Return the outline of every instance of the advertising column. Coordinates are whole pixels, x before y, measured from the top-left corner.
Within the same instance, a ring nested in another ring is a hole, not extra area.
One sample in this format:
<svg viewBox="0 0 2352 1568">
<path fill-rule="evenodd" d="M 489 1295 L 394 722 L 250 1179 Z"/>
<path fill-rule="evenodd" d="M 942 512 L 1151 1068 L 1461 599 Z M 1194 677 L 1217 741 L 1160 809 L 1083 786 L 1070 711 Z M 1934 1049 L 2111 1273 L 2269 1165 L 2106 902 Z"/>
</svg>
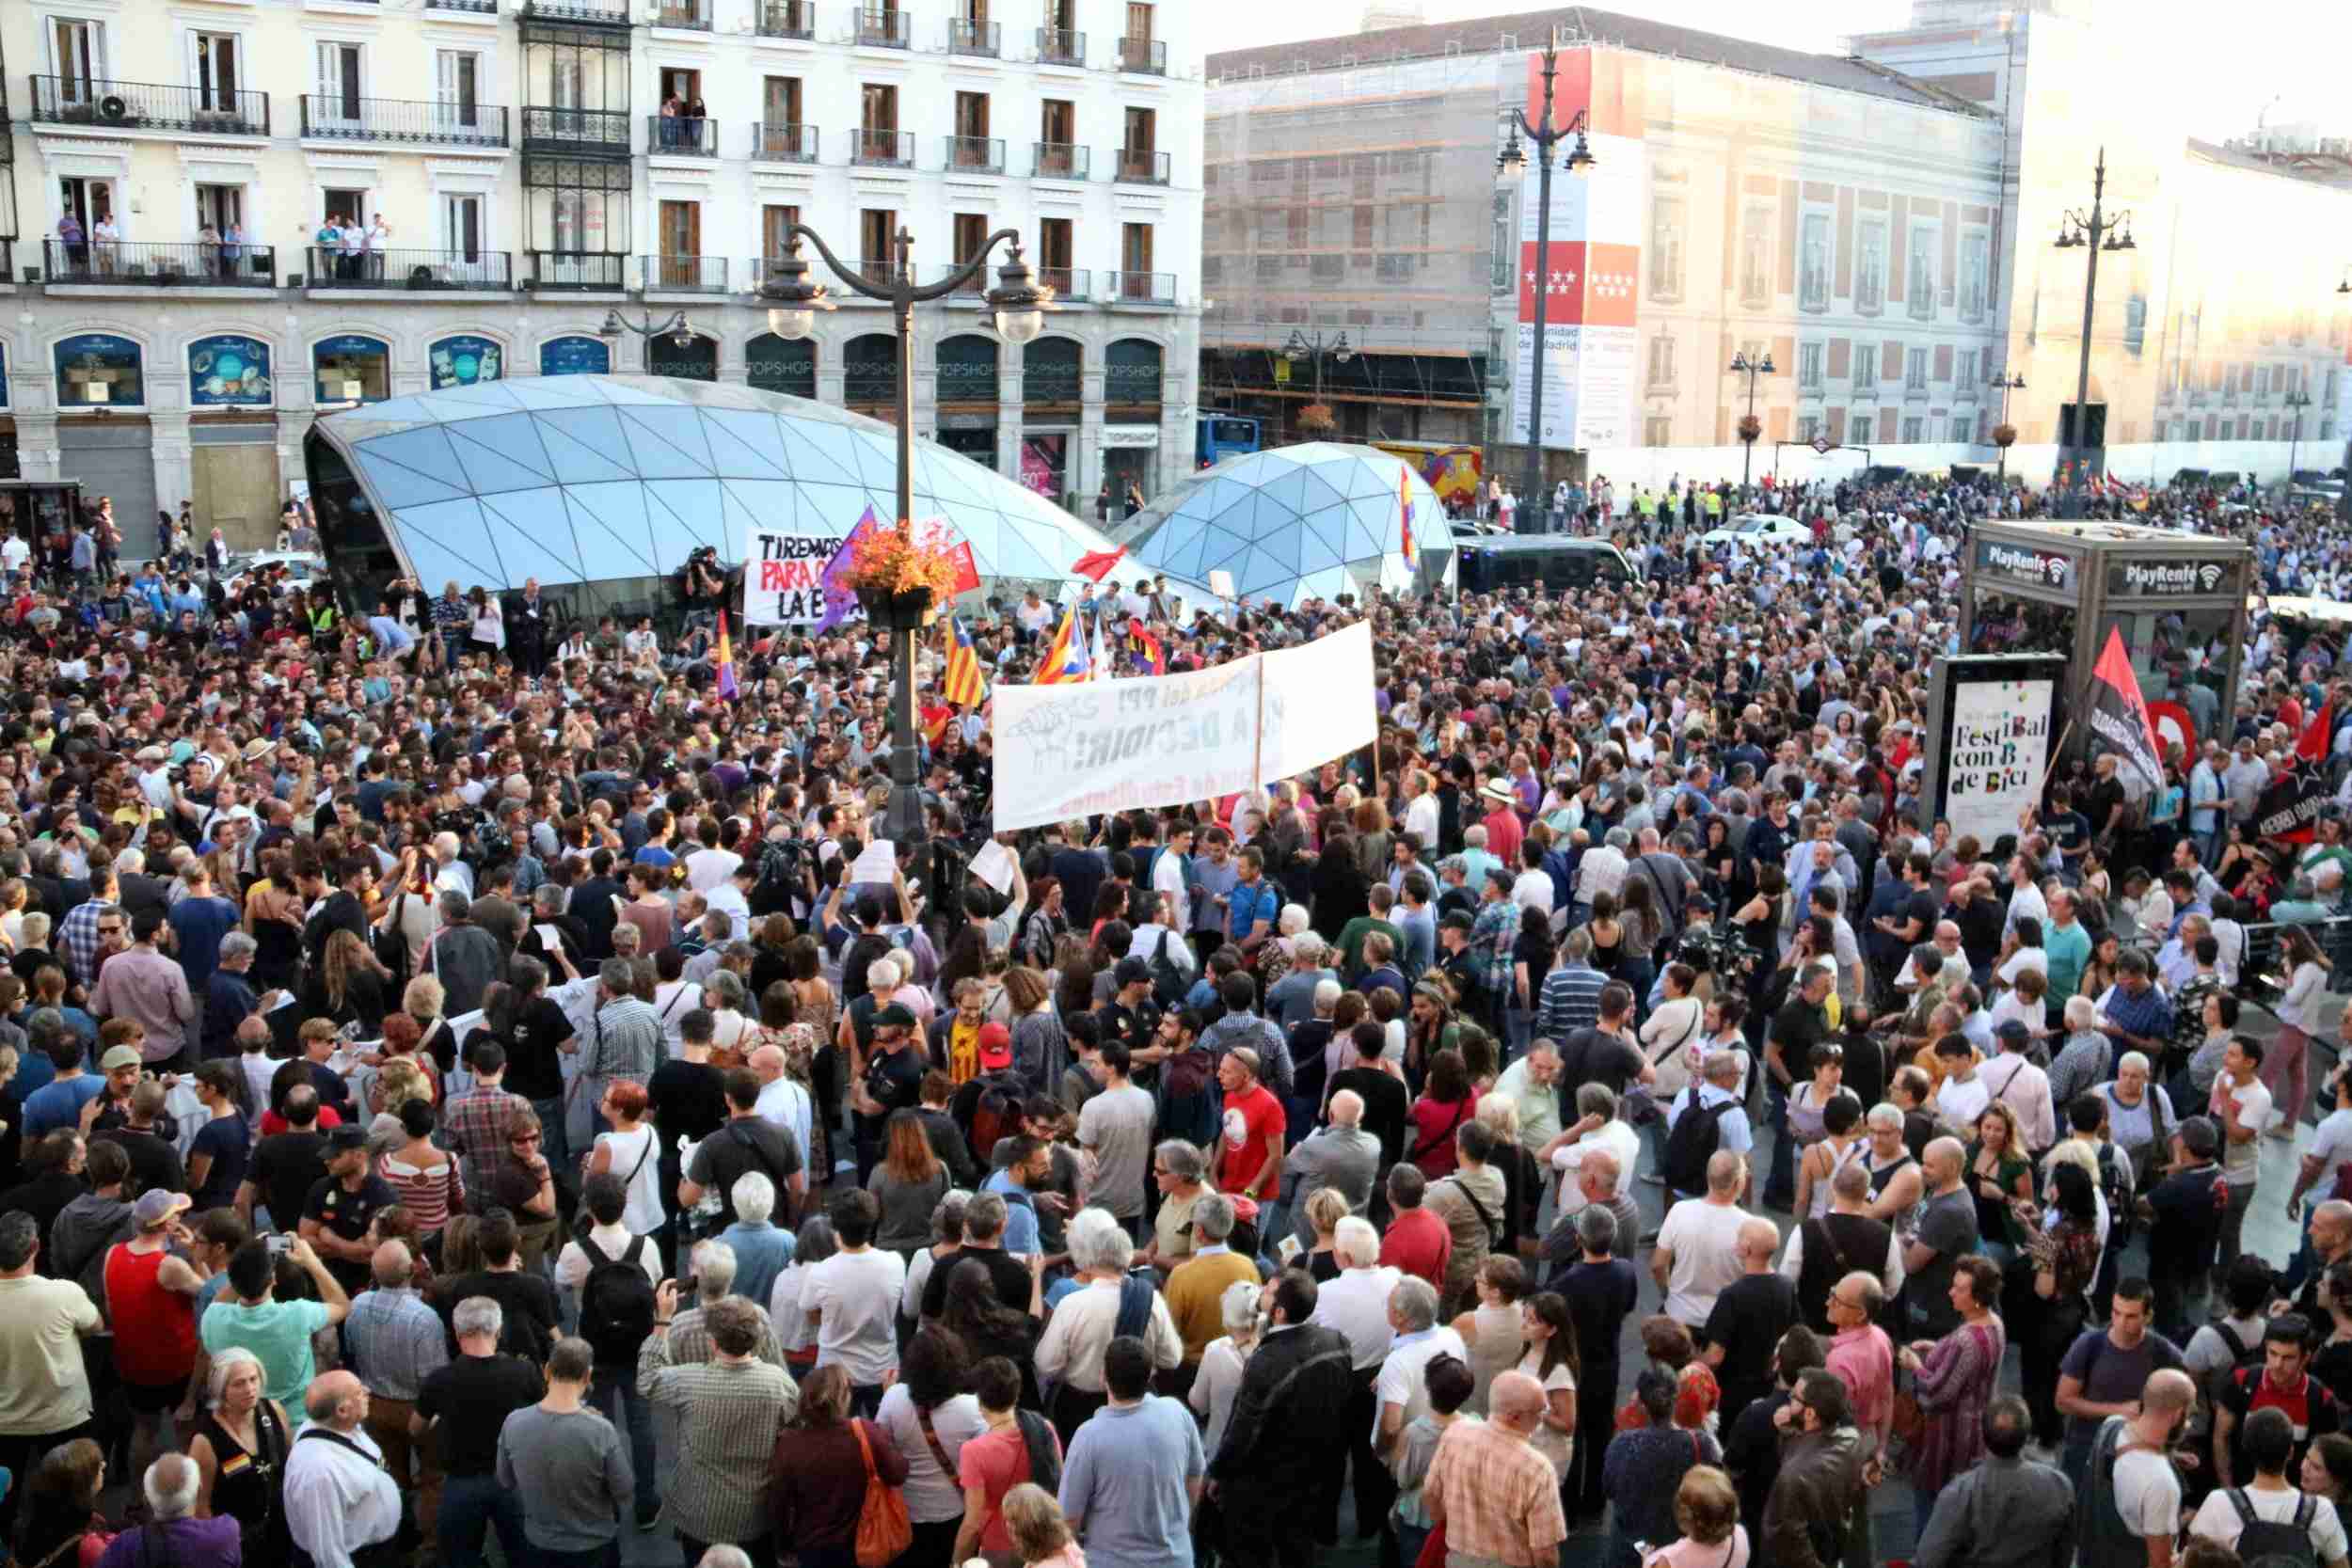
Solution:
<svg viewBox="0 0 2352 1568">
<path fill-rule="evenodd" d="M 1584 110 L 1593 166 L 1579 174 L 1565 167 L 1573 139 L 1555 149 L 1547 258 L 1538 268 L 1541 169 L 1531 150 L 1521 205 L 1519 306 L 1512 439 L 1530 441 L 1529 393 L 1536 348 L 1534 316 L 1539 291 L 1545 301 L 1543 407 L 1535 438 L 1546 448 L 1591 450 L 1636 445 L 1634 372 L 1646 157 L 1642 137 L 1639 63 L 1617 52 L 1579 49 L 1560 55 L 1552 113 L 1554 126 L 1565 126 Z M 1542 60 L 1529 56 L 1525 113 L 1533 125 L 1543 111 Z"/>
</svg>

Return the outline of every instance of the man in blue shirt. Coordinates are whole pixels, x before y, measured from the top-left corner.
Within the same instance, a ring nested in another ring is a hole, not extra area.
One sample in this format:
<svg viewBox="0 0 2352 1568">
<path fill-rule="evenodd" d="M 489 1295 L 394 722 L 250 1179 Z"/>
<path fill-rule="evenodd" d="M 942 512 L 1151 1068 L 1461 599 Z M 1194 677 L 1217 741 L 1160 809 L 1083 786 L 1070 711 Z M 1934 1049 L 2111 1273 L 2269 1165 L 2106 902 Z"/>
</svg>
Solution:
<svg viewBox="0 0 2352 1568">
<path fill-rule="evenodd" d="M 1253 953 L 1262 942 L 1273 935 L 1280 911 L 1280 895 L 1263 876 L 1263 856 L 1255 847 L 1245 847 L 1236 855 L 1237 879 L 1227 899 L 1227 936 L 1244 953 Z"/>
<path fill-rule="evenodd" d="M 173 933 L 177 955 L 191 994 L 205 994 L 225 936 L 239 926 L 241 916 L 234 902 L 214 894 L 210 874 L 201 861 L 193 861 L 183 874 L 185 893 L 168 911 L 167 919 Z"/>
<path fill-rule="evenodd" d="M 1035 1257 L 1041 1251 L 1039 1223 L 1031 1193 L 1050 1180 L 1052 1171 L 1052 1145 L 1025 1135 L 1016 1139 L 1010 1160 L 983 1182 L 981 1190 L 1006 1197 L 1007 1222 L 1001 1245 L 1011 1256 Z"/>
<path fill-rule="evenodd" d="M 33 1014 L 27 1028 L 32 1050 L 42 1053 L 55 1069 L 51 1080 L 24 1099 L 22 1114 L 23 1136 L 27 1146 L 57 1128 L 79 1126 L 82 1108 L 98 1098 L 105 1087 L 103 1076 L 84 1069 L 87 1053 L 81 1042 L 63 1028 L 61 1020 L 53 1025 L 43 1022 L 45 1010 Z"/>
<path fill-rule="evenodd" d="M 1183 1402 L 1148 1392 L 1153 1366 L 1143 1339 L 1131 1335 L 1112 1338 L 1104 1353 L 1104 1367 L 1108 1403 L 1080 1426 L 1069 1444 L 1058 1497 L 1071 1532 L 1080 1540 L 1091 1568 L 1189 1568 L 1194 1561 L 1189 1521 L 1202 1488 L 1206 1459 L 1198 1425 Z"/>
</svg>

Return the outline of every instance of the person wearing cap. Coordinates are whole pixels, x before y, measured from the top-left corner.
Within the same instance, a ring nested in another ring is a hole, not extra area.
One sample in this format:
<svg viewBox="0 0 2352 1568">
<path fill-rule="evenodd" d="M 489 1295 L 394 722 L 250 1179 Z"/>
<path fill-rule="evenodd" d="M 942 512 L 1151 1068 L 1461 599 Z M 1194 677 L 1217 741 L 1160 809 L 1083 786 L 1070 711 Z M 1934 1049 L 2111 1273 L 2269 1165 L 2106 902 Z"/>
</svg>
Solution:
<svg viewBox="0 0 2352 1568">
<path fill-rule="evenodd" d="M 892 1112 L 919 1105 L 922 1076 L 928 1065 L 915 1044 L 917 1018 L 911 1008 L 896 1001 L 882 1006 L 873 1015 L 874 1037 L 862 1076 L 850 1086 L 851 1108 L 855 1116 L 858 1180 L 862 1184 L 881 1157 L 888 1117 Z"/>
<path fill-rule="evenodd" d="M 2158 1330 L 2176 1339 L 2204 1322 L 2206 1302 L 2214 1272 L 2224 1196 L 2218 1127 L 2206 1116 L 2192 1116 L 2180 1122 L 2170 1133 L 2169 1164 L 2140 1202 L 2150 1218 L 2148 1275 L 2155 1293 L 2154 1319 Z"/>
<path fill-rule="evenodd" d="M 120 1017 L 138 1023 L 143 1038 L 142 1060 L 161 1070 L 181 1065 L 187 1053 L 188 1028 L 196 1020 L 195 1001 L 181 965 L 161 954 L 156 944 L 166 924 L 163 914 L 143 912 L 131 918 L 131 947 L 105 959 L 90 997 L 89 1011 L 103 1022 Z"/>
<path fill-rule="evenodd" d="M 132 1174 L 128 1194 L 134 1196 L 156 1188 L 181 1192 L 185 1186 L 183 1164 L 176 1144 L 177 1128 L 167 1117 L 167 1092 L 162 1081 L 144 1075 L 129 1090 L 124 1119 L 118 1125 L 104 1126 L 91 1134 L 91 1145 L 119 1144 L 129 1161 Z"/>
<path fill-rule="evenodd" d="M 350 1292 L 366 1289 L 374 1250 L 368 1238 L 376 1212 L 398 1203 L 398 1194 L 373 1169 L 361 1127 L 339 1126 L 327 1133 L 326 1174 L 314 1182 L 306 1197 L 298 1226 L 299 1235 L 326 1259 L 327 1269 Z"/>
<path fill-rule="evenodd" d="M 104 1304 L 113 1331 L 113 1361 L 134 1420 L 129 1452 L 135 1467 L 167 1448 L 164 1422 L 168 1412 L 190 1410 L 191 1377 L 199 1358 L 195 1309 L 205 1278 L 180 1255 L 195 1243 L 182 1219 L 191 1200 L 179 1192 L 158 1189 L 146 1191 L 133 1207 L 133 1234 L 108 1248 L 102 1270 Z"/>
</svg>

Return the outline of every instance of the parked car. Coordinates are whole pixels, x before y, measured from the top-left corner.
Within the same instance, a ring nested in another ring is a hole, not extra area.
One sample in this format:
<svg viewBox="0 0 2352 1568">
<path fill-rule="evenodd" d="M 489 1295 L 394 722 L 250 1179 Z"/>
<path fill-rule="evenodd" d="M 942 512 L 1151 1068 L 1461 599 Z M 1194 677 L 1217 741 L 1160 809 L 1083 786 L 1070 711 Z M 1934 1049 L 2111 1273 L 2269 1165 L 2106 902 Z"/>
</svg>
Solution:
<svg viewBox="0 0 2352 1568">
<path fill-rule="evenodd" d="M 1752 547 L 1769 544 L 1810 541 L 1812 531 L 1807 525 L 1793 518 L 1776 515 L 1749 514 L 1732 516 L 1722 525 L 1701 535 L 1699 543 L 1709 547 L 1728 543 L 1740 547 Z"/>
</svg>

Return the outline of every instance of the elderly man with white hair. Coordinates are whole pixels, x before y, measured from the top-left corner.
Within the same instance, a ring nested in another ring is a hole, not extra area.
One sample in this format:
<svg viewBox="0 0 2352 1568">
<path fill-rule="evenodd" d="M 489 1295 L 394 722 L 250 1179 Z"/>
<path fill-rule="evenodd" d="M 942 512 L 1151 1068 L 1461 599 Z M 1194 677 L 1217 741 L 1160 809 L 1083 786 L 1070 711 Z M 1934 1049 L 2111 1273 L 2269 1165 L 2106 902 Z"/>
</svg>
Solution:
<svg viewBox="0 0 2352 1568">
<path fill-rule="evenodd" d="M 1664 1312 L 1692 1330 L 1704 1330 L 1719 1294 L 1741 1275 L 1740 1234 L 1751 1215 L 1738 1206 L 1748 1184 L 1748 1165 L 1743 1155 L 1721 1148 L 1708 1159 L 1706 1195 L 1677 1201 L 1668 1212 L 1651 1255 L 1651 1275 L 1665 1295 Z"/>
<path fill-rule="evenodd" d="M 782 1368 L 785 1363 L 783 1350 L 764 1303 L 751 1302 L 736 1291 L 738 1261 L 732 1245 L 713 1238 L 694 1244 L 690 1256 L 694 1292 L 693 1306 L 681 1307 L 669 1332 L 667 1360 L 674 1365 L 704 1361 L 711 1358 L 711 1340 L 705 1318 L 714 1305 L 732 1296 L 754 1307 L 759 1330 L 753 1357 Z"/>
<path fill-rule="evenodd" d="M 1338 1190 L 1358 1215 L 1367 1211 L 1380 1159 L 1380 1139 L 1360 1128 L 1365 1104 L 1356 1091 L 1342 1088 L 1330 1097 L 1327 1124 L 1295 1145 L 1284 1160 L 1284 1185 L 1293 1231 L 1303 1248 L 1311 1248 L 1316 1237 L 1306 1212 L 1308 1199 L 1326 1187 Z"/>
<path fill-rule="evenodd" d="M 338 1370 L 323 1374 L 310 1383 L 303 1405 L 310 1423 L 303 1438 L 293 1444 L 283 1470 L 282 1500 L 292 1539 L 315 1568 L 395 1568 L 405 1558 L 394 1545 L 401 1523 L 401 1492 L 384 1466 L 382 1451 L 365 1430 L 370 1397 L 364 1385 L 352 1372 Z"/>
<path fill-rule="evenodd" d="M 754 1170 L 737 1178 L 729 1192 L 737 1219 L 715 1239 L 733 1249 L 736 1260 L 736 1292 L 755 1303 L 769 1300 L 776 1278 L 790 1262 L 796 1246 L 793 1231 L 772 1223 L 777 1198 L 775 1184 L 768 1176 Z"/>
<path fill-rule="evenodd" d="M 197 1464 L 185 1453 L 166 1453 L 149 1465 L 142 1479 L 142 1491 L 149 1509 L 149 1525 L 141 1529 L 126 1529 L 114 1537 L 99 1560 L 99 1568 L 151 1568 L 157 1563 L 214 1564 L 237 1561 L 242 1549 L 240 1523 L 232 1516 L 215 1512 L 197 1517 L 201 1477 Z"/>
<path fill-rule="evenodd" d="M 1166 1299 L 1145 1276 L 1128 1276 L 1136 1251 L 1125 1227 L 1104 1209 L 1090 1207 L 1073 1216 L 1066 1232 L 1072 1265 L 1082 1288 L 1066 1296 L 1055 1308 L 1035 1352 L 1039 1377 L 1061 1385 L 1054 1402 L 1057 1427 L 1066 1420 L 1070 1430 L 1108 1401 L 1103 1360 L 1121 1313 L 1132 1305 L 1148 1310 L 1142 1339 L 1155 1368 L 1172 1369 L 1182 1361 L 1184 1347 Z"/>
<path fill-rule="evenodd" d="M 1387 1305 L 1387 1318 L 1393 1336 L 1374 1382 L 1375 1418 L 1369 1429 L 1369 1439 L 1381 1458 L 1389 1459 L 1404 1428 L 1429 1410 L 1424 1373 L 1429 1363 L 1441 1354 L 1467 1360 L 1469 1354 L 1457 1330 L 1438 1322 L 1439 1302 L 1436 1288 L 1422 1278 L 1407 1275 L 1391 1287 Z"/>
<path fill-rule="evenodd" d="M 1577 1196 L 1582 1189 L 1577 1174 L 1581 1164 L 1597 1151 L 1607 1153 L 1613 1161 L 1615 1179 L 1609 1190 L 1609 1198 L 1629 1196 L 1641 1149 L 1640 1134 L 1621 1118 L 1618 1096 L 1605 1084 L 1584 1083 L 1576 1088 L 1577 1121 L 1566 1127 L 1537 1150 L 1537 1159 L 1561 1177 L 1559 1209 L 1565 1214 L 1583 1205 Z"/>
<path fill-rule="evenodd" d="M 1397 1490 L 1392 1474 L 1375 1451 L 1374 1435 L 1377 1416 L 1375 1384 L 1395 1337 L 1389 1301 L 1404 1276 L 1398 1268 L 1380 1264 L 1381 1242 L 1377 1230 L 1363 1217 L 1352 1215 L 1340 1221 L 1334 1232 L 1334 1252 L 1342 1273 L 1321 1286 L 1311 1322 L 1340 1333 L 1348 1342 L 1356 1388 L 1345 1421 L 1359 1537 L 1376 1534 Z"/>
</svg>

